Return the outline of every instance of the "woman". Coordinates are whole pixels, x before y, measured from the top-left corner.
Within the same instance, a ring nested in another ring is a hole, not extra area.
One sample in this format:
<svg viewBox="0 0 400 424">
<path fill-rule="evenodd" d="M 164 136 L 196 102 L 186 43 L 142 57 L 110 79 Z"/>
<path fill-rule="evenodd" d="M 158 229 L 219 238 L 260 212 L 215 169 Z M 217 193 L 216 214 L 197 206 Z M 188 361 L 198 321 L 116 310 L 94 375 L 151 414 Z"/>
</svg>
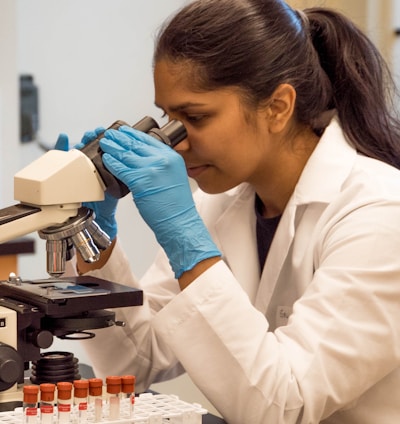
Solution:
<svg viewBox="0 0 400 424">
<path fill-rule="evenodd" d="M 98 375 L 135 373 L 140 391 L 154 382 L 173 377 L 185 370 L 230 424 L 259 423 L 390 423 L 399 422 L 400 352 L 399 298 L 400 294 L 400 218 L 399 127 L 386 94 L 391 80 L 378 51 L 354 25 L 338 13 L 325 9 L 293 10 L 281 0 L 198 0 L 186 6 L 164 27 L 158 39 L 154 59 L 155 102 L 169 118 L 182 121 L 189 135 L 173 150 L 145 134 L 126 127 L 106 132 L 101 142 L 104 165 L 131 190 L 136 205 L 163 248 L 155 262 L 140 282 L 134 280 L 117 240 L 96 265 L 83 263 L 78 257 L 77 270 L 143 288 L 145 299 L 143 307 L 120 309 L 117 317 L 127 322 L 126 327 L 100 331 L 95 339 L 85 342 Z M 109 199 L 104 203 L 94 205 L 99 221 L 115 237 L 115 200 Z M 198 183 L 194 207 L 187 175 Z"/>
</svg>

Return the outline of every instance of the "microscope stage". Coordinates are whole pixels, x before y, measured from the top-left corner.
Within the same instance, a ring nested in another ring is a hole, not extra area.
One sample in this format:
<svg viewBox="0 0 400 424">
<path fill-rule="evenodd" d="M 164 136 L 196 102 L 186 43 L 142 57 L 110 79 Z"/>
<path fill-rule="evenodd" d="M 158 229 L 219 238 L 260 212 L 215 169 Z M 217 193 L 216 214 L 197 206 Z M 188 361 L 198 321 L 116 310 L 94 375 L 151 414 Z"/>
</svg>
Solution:
<svg viewBox="0 0 400 424">
<path fill-rule="evenodd" d="M 7 281 L 0 281 L 0 296 L 10 298 L 19 301 L 28 303 L 38 308 L 39 311 L 49 316 L 61 316 L 77 314 L 92 310 L 131 306 L 138 306 L 143 304 L 143 292 L 140 290 L 97 278 L 86 276 L 78 276 L 80 277 L 52 278 L 48 279 L 19 281 L 18 283 Z"/>
</svg>

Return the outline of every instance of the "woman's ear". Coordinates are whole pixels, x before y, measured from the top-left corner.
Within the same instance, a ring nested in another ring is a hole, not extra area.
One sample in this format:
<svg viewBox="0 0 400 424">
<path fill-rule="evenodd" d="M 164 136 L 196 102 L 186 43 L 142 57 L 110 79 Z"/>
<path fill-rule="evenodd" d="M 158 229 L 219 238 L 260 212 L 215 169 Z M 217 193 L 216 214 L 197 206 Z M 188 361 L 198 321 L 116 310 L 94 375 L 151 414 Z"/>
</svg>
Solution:
<svg viewBox="0 0 400 424">
<path fill-rule="evenodd" d="M 272 133 L 279 133 L 286 129 L 292 118 L 294 110 L 296 98 L 296 92 L 292 85 L 288 84 L 280 84 L 275 90 L 269 99 L 266 108 L 269 124 L 269 128 Z"/>
</svg>

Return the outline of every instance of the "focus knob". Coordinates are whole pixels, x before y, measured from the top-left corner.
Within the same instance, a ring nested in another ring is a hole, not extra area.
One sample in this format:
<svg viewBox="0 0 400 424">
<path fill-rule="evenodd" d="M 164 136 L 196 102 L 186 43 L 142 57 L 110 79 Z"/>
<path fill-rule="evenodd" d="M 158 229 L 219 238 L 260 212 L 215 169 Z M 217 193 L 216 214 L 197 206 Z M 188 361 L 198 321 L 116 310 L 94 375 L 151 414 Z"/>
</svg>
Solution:
<svg viewBox="0 0 400 424">
<path fill-rule="evenodd" d="M 52 345 L 53 341 L 53 335 L 50 331 L 46 330 L 36 330 L 38 331 L 34 331 L 30 337 L 31 340 L 34 345 L 39 348 L 46 349 L 50 347 Z"/>
<path fill-rule="evenodd" d="M 4 391 L 11 387 L 22 379 L 24 371 L 24 363 L 21 357 L 15 349 L 8 345 L 0 343 L 0 391 Z"/>
</svg>

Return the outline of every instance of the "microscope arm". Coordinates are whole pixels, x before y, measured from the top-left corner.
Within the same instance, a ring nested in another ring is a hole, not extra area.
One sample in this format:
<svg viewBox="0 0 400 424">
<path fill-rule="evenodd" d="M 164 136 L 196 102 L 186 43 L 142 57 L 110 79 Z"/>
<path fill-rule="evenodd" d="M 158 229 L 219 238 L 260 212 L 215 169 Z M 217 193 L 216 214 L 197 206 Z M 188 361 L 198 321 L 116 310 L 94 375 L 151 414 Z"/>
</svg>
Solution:
<svg viewBox="0 0 400 424">
<path fill-rule="evenodd" d="M 4 242 L 51 226 L 58 225 L 77 215 L 82 202 L 97 201 L 104 199 L 104 185 L 93 163 L 85 154 L 78 150 L 62 151 L 53 150 L 48 152 L 17 173 L 14 177 L 14 198 L 22 203 L 0 210 L 0 242 Z"/>
<path fill-rule="evenodd" d="M 98 260 L 100 256 L 99 250 L 105 250 L 111 242 L 108 237 L 94 221 L 95 216 L 92 210 L 82 207 L 82 202 L 100 201 L 104 199 L 105 186 L 95 166 L 88 156 L 79 150 L 74 149 L 66 152 L 54 150 L 48 152 L 17 173 L 14 177 L 14 198 L 22 203 L 0 210 L 0 243 L 28 234 L 34 231 L 38 231 L 41 238 L 46 239 L 47 263 L 47 272 L 52 276 L 56 277 L 62 275 L 65 270 L 65 262 L 72 253 L 71 246 L 76 246 L 84 260 L 91 262 Z"/>
<path fill-rule="evenodd" d="M 59 205 L 52 205 L 37 207 L 22 204 L 18 204 L 0 210 L 0 244 L 27 234 L 55 225 L 61 224 L 70 218 L 77 215 L 80 204 L 69 204 L 67 208 Z"/>
</svg>

